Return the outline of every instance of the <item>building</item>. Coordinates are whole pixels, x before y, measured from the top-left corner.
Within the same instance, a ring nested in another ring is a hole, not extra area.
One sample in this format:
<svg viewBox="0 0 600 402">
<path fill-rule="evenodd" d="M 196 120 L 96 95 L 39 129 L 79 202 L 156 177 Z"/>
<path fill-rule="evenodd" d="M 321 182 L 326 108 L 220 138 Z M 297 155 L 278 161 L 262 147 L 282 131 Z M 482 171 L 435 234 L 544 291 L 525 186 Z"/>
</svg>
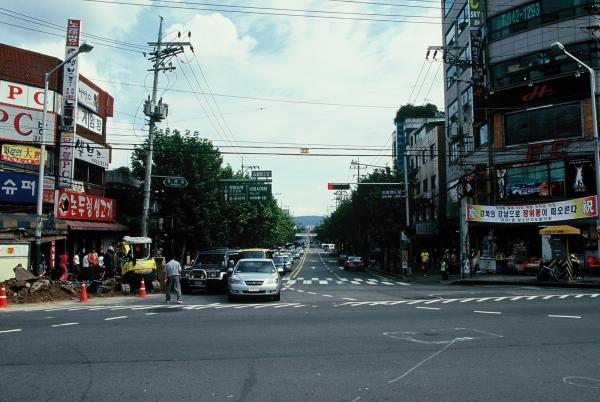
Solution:
<svg viewBox="0 0 600 402">
<path fill-rule="evenodd" d="M 598 32 L 593 29 L 598 11 L 597 1 L 570 1 L 542 0 L 533 1 L 471 2 L 459 0 L 442 0 L 446 123 L 448 163 L 447 185 L 450 190 L 448 211 L 451 217 L 458 210 L 459 228 L 462 234 L 463 258 L 470 247 L 498 261 L 498 268 L 517 272 L 525 264 L 539 260 L 547 251 L 539 232 L 540 228 L 558 222 L 576 227 L 583 234 L 571 242 L 571 252 L 590 255 L 597 247 L 596 214 L 595 199 L 586 198 L 596 194 L 593 157 L 591 106 L 588 72 L 567 56 L 554 54 L 550 49 L 552 42 L 561 41 L 566 49 L 591 67 L 598 67 Z M 469 5 L 478 5 L 478 10 L 469 9 Z M 489 254 L 492 243 L 495 255 Z"/>
<path fill-rule="evenodd" d="M 47 122 L 45 135 L 46 153 L 43 212 L 44 216 L 43 251 L 47 258 L 67 250 L 71 253 L 84 248 L 106 248 L 105 234 L 128 229 L 116 222 L 116 201 L 105 197 L 106 170 L 110 162 L 111 149 L 107 142 L 107 121 L 113 114 L 114 99 L 104 90 L 82 75 L 78 74 L 75 106 L 63 97 L 64 71 L 59 70 L 50 77 Z M 0 237 L 4 241 L 34 241 L 38 173 L 40 156 L 39 144 L 41 140 L 44 74 L 61 63 L 60 59 L 0 43 L 0 117 L 3 122 L 0 126 L 0 221 L 2 221 Z M 66 118 L 64 110 L 68 105 L 75 117 L 70 123 Z"/>
</svg>

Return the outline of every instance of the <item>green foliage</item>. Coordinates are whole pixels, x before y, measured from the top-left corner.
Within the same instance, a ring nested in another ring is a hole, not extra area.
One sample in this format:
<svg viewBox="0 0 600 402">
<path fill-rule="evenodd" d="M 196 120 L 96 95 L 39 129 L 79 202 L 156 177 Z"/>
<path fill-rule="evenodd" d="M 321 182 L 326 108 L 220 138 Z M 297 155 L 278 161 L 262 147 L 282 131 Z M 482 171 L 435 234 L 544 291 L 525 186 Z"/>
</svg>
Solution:
<svg viewBox="0 0 600 402">
<path fill-rule="evenodd" d="M 438 116 L 440 112 L 438 110 L 437 106 L 433 104 L 429 103 L 422 106 L 416 106 L 412 104 L 407 104 L 400 107 L 396 114 L 394 121 L 395 125 L 396 123 L 404 121 L 408 118 L 432 118 Z"/>
<path fill-rule="evenodd" d="M 237 177 L 229 165 L 224 166 L 220 153 L 209 140 L 200 138 L 197 132 L 182 132 L 168 129 L 164 131 L 157 131 L 154 138 L 153 175 L 160 176 L 184 176 L 189 183 L 186 189 L 165 188 L 162 184 L 162 179 L 154 179 L 152 183 L 152 199 L 158 202 L 160 210 L 160 216 L 173 218 L 174 227 L 168 231 L 168 247 L 174 252 L 193 251 L 204 247 L 219 246 L 270 247 L 275 244 L 287 241 L 294 236 L 294 225 L 290 218 L 278 207 L 275 201 L 262 202 L 226 203 L 221 199 L 219 191 L 219 180 Z M 137 178 L 143 179 L 145 167 L 146 146 L 135 148 L 132 160 L 132 171 Z"/>
</svg>

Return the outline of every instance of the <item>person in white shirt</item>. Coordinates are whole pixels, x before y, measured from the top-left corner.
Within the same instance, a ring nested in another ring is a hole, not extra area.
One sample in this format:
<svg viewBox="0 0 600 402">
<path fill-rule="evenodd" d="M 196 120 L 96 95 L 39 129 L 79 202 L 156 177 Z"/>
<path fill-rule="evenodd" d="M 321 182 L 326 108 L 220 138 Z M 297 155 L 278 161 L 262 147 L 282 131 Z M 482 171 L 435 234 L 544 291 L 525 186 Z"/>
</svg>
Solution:
<svg viewBox="0 0 600 402">
<path fill-rule="evenodd" d="M 165 302 L 168 303 L 170 302 L 172 287 L 175 291 L 177 296 L 177 303 L 181 304 L 182 302 L 181 288 L 180 281 L 180 277 L 182 270 L 180 263 L 175 260 L 172 256 L 170 260 L 165 267 L 165 275 L 167 278 L 166 294 L 166 298 Z"/>
</svg>

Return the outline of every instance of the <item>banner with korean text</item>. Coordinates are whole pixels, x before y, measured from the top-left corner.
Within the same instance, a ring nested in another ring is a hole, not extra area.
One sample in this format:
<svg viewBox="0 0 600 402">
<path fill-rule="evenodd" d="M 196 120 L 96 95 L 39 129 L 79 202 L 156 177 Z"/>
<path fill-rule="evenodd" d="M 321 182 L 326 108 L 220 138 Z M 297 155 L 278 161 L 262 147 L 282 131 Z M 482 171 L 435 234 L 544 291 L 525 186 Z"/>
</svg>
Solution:
<svg viewBox="0 0 600 402">
<path fill-rule="evenodd" d="M 114 221 L 116 218 L 116 201 L 112 199 L 100 197 L 70 191 L 63 189 L 56 191 L 55 210 L 55 217 L 62 219 L 73 219 L 93 221 Z"/>
<path fill-rule="evenodd" d="M 593 218 L 598 215 L 596 195 L 586 197 L 551 203 L 524 205 L 476 205 L 468 204 L 466 208 L 466 217 L 468 222 L 493 223 L 537 223 L 552 222 L 588 218 Z"/>
<path fill-rule="evenodd" d="M 0 160 L 21 164 L 34 165 L 39 165 L 40 161 L 41 152 L 39 148 L 26 145 L 21 145 L 3 144 L 1 148 Z M 45 166 L 48 162 L 48 155 L 46 150 L 45 155 Z"/>
</svg>

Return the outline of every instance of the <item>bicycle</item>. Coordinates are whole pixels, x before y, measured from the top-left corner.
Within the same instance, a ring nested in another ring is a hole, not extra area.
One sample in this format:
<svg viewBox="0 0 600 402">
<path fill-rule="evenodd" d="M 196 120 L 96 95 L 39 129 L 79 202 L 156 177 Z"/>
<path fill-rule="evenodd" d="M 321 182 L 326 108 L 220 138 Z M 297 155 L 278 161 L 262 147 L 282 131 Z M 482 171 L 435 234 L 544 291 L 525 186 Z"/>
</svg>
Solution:
<svg viewBox="0 0 600 402">
<path fill-rule="evenodd" d="M 566 271 L 561 268 L 557 266 L 552 267 L 548 267 L 547 265 L 542 264 L 537 274 L 537 281 L 555 281 L 557 282 L 561 280 L 566 276 Z"/>
</svg>

